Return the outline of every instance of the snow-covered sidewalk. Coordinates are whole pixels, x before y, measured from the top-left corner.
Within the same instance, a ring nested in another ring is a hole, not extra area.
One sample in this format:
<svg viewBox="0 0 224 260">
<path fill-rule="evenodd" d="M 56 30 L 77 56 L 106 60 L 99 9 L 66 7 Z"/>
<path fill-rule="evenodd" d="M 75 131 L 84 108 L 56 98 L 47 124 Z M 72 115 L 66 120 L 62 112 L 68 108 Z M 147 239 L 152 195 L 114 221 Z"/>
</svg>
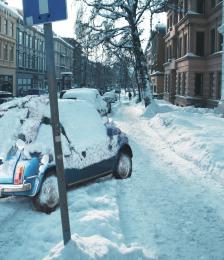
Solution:
<svg viewBox="0 0 224 260">
<path fill-rule="evenodd" d="M 224 193 L 222 184 L 215 179 L 210 173 L 209 169 L 202 171 L 195 160 L 187 160 L 173 149 L 165 138 L 162 138 L 167 126 L 162 124 L 160 128 L 155 127 L 156 117 L 162 117 L 169 119 L 178 107 L 170 108 L 170 113 L 168 108 L 154 108 L 154 110 L 163 112 L 156 115 L 151 113 L 144 113 L 144 108 L 140 105 L 131 106 L 127 104 L 126 108 L 119 109 L 115 116 L 116 121 L 122 129 L 127 132 L 134 151 L 134 164 L 132 182 L 119 183 L 119 192 L 120 196 L 119 203 L 121 224 L 127 243 L 132 243 L 136 241 L 154 253 L 155 259 L 222 259 L 224 252 L 222 246 L 224 237 L 223 233 L 224 229 Z M 188 113 L 192 113 L 192 118 L 194 118 L 194 113 L 201 115 L 202 111 L 188 108 Z M 214 114 L 214 121 L 219 120 L 221 125 L 223 119 L 217 118 Z M 189 114 L 189 126 L 191 122 L 191 118 Z M 202 130 L 201 135 L 205 133 Z M 191 151 L 194 152 L 194 146 Z"/>
<path fill-rule="evenodd" d="M 213 152 L 217 142 L 221 150 L 224 129 L 223 120 L 210 111 L 190 108 L 179 108 L 163 103 L 154 108 L 154 112 L 161 112 L 156 114 L 145 110 L 143 105 L 124 100 L 115 106 L 112 117 L 117 125 L 128 134 L 131 146 L 134 154 L 133 163 L 133 173 L 131 178 L 126 180 L 118 180 L 108 177 L 77 188 L 71 189 L 68 193 L 68 201 L 70 216 L 71 229 L 73 236 L 72 242 L 64 248 L 62 243 L 62 239 L 59 208 L 56 212 L 48 215 L 34 211 L 28 199 L 8 198 L 0 200 L 0 221 L 1 225 L 0 240 L 0 259 L 96 259 L 157 259 L 166 260 L 223 259 L 224 253 L 224 193 L 222 180 L 223 162 L 223 150 Z M 207 154 L 210 161 L 207 168 L 203 163 L 202 156 Z"/>
</svg>

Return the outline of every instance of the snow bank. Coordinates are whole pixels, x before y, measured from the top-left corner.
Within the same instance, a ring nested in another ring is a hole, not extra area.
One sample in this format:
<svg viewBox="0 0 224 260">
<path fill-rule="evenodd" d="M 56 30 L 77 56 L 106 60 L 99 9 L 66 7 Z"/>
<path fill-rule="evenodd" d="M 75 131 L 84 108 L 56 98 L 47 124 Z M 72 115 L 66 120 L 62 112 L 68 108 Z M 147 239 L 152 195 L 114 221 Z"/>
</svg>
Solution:
<svg viewBox="0 0 224 260">
<path fill-rule="evenodd" d="M 85 259 L 85 260 L 92 259 L 114 259 L 119 260 L 119 259 L 123 260 L 128 259 L 126 260 L 135 259 L 152 259 L 147 251 L 139 247 L 135 246 L 127 247 L 123 244 L 119 245 L 99 235 L 95 235 L 88 237 L 81 237 L 76 234 L 74 234 L 71 241 L 65 247 L 62 242 L 58 244 L 55 248 L 51 250 L 50 254 L 44 258 L 45 260 L 54 259 L 65 259 L 63 260 L 72 259 L 80 260 Z"/>
<path fill-rule="evenodd" d="M 153 101 L 146 109 L 144 113 L 143 112 L 143 116 L 150 118 L 154 117 L 157 113 L 165 113 L 170 112 L 175 110 L 175 108 L 167 103 L 163 102 L 162 103 L 161 101 L 159 105 L 156 101 Z"/>
<path fill-rule="evenodd" d="M 151 112 L 150 109 L 146 109 L 144 115 L 150 118 L 149 124 L 161 137 L 166 142 L 169 144 L 170 148 L 183 158 L 193 162 L 203 170 L 210 173 L 215 178 L 224 183 L 224 120 L 212 112 L 213 110 L 205 109 L 201 109 L 190 107 L 186 108 L 174 107 L 173 110 L 171 106 L 161 106 L 156 103 Z"/>
</svg>

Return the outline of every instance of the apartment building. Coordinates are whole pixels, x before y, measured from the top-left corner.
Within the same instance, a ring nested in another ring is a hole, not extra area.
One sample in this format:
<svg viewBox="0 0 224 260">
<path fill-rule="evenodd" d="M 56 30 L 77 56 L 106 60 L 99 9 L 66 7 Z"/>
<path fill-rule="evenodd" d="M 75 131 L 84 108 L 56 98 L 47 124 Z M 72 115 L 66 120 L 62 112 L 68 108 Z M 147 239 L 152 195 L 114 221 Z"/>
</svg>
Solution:
<svg viewBox="0 0 224 260">
<path fill-rule="evenodd" d="M 16 23 L 18 16 L 18 14 L 9 8 L 5 3 L 0 1 L 0 91 L 8 91 L 15 95 L 16 95 L 16 54 L 15 56 L 16 48 Z"/>
<path fill-rule="evenodd" d="M 164 88 L 164 98 L 169 101 L 177 105 L 183 106 L 190 105 L 212 107 L 216 106 L 221 97 L 221 62 L 223 36 L 217 31 L 221 24 L 222 16 L 221 0 L 174 0 L 170 1 L 167 13 L 167 32 L 165 36 L 165 55 L 166 57 L 164 67 L 165 71 Z"/>
<path fill-rule="evenodd" d="M 149 43 L 146 52 L 146 56 L 148 72 L 153 86 L 153 92 L 154 96 L 156 96 L 163 97 L 164 87 L 164 69 L 163 65 L 165 61 L 165 44 L 164 37 L 166 33 L 166 26 L 159 23 L 155 26 L 155 27 L 149 40 Z"/>
<path fill-rule="evenodd" d="M 222 44 L 222 51 L 223 49 L 222 58 L 222 81 L 221 96 L 221 102 L 219 103 L 222 103 L 223 113 L 224 111 L 224 44 Z M 224 2 L 222 2 L 222 24 L 219 28 L 220 35 L 221 33 L 223 38 L 224 36 Z"/>
<path fill-rule="evenodd" d="M 66 41 L 60 37 L 55 34 L 54 35 L 54 41 L 55 61 L 55 67 L 58 91 L 71 88 L 71 85 L 73 81 L 73 55 L 74 47 Z"/>
<path fill-rule="evenodd" d="M 79 87 L 81 86 L 82 80 L 82 70 L 83 72 L 82 63 L 82 48 L 80 44 L 73 38 L 64 37 L 63 39 L 67 42 L 74 47 L 73 52 L 73 74 L 74 86 Z"/>
<path fill-rule="evenodd" d="M 17 95 L 22 96 L 28 94 L 35 94 L 47 91 L 46 76 L 46 65 L 45 42 L 44 35 L 42 27 L 38 26 L 31 27 L 24 25 L 24 24 L 21 12 L 21 16 L 17 20 L 16 53 L 16 64 L 17 66 L 16 71 L 16 75 Z"/>
</svg>

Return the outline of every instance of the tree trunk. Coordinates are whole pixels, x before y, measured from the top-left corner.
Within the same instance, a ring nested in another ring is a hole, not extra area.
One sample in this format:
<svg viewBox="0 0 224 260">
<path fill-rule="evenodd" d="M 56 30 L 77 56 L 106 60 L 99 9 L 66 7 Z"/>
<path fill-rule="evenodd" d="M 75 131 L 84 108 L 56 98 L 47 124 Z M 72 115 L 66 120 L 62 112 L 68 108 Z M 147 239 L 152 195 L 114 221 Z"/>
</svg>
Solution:
<svg viewBox="0 0 224 260">
<path fill-rule="evenodd" d="M 132 34 L 133 52 L 135 57 L 136 63 L 136 68 L 138 79 L 139 84 L 141 89 L 143 93 L 143 98 L 145 102 L 145 106 L 147 106 L 151 103 L 152 99 L 152 94 L 150 84 L 150 82 L 147 71 L 146 59 L 144 55 L 143 51 L 141 47 L 141 44 L 138 31 L 136 26 L 134 24 L 131 29 L 132 29 Z"/>
</svg>

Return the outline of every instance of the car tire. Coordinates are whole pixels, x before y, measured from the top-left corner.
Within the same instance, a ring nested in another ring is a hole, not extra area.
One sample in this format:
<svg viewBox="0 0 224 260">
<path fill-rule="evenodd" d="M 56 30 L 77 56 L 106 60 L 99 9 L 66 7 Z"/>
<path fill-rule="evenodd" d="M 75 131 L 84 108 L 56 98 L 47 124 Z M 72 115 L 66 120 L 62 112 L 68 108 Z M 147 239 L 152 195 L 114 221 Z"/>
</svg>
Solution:
<svg viewBox="0 0 224 260">
<path fill-rule="evenodd" d="M 46 213 L 49 214 L 55 210 L 59 204 L 59 196 L 57 179 L 56 175 L 53 173 L 51 173 L 46 176 L 42 184 L 39 192 L 33 199 L 33 203 L 35 207 L 38 211 L 41 211 Z"/>
<path fill-rule="evenodd" d="M 116 164 L 115 169 L 113 173 L 114 177 L 118 179 L 125 179 L 130 177 L 132 173 L 132 159 L 131 155 L 127 153 L 121 152 L 118 157 L 117 163 Z"/>
</svg>

